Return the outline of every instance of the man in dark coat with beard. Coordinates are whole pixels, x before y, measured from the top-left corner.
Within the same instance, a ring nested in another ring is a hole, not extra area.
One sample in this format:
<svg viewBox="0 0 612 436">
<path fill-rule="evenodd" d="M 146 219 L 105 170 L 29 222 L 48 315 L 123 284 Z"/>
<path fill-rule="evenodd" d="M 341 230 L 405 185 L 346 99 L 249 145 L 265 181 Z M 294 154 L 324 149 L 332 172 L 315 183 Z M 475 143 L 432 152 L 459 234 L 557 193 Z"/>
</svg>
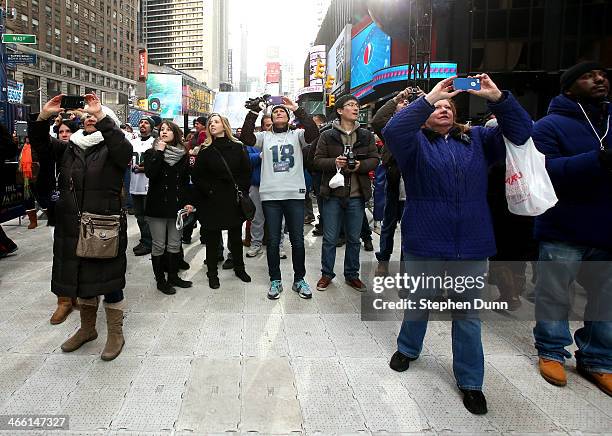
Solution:
<svg viewBox="0 0 612 436">
<path fill-rule="evenodd" d="M 47 120 L 54 114 L 64 110 L 61 106 L 62 95 L 56 96 L 46 103 L 36 120 L 28 124 L 28 132 L 32 145 L 39 153 L 57 162 L 60 173 L 58 187 L 60 195 L 56 205 L 56 223 L 54 237 L 54 251 L 51 290 L 58 296 L 77 297 L 81 306 L 81 328 L 61 346 L 64 352 L 74 351 L 87 342 L 98 338 L 95 327 L 99 297 L 103 294 L 108 330 L 107 343 L 101 356 L 103 360 L 111 360 L 118 356 L 124 344 L 122 331 L 124 303 L 123 292 L 125 285 L 127 234 L 127 223 L 122 212 L 120 195 L 123 184 L 123 175 L 132 155 L 132 146 L 120 129 L 118 120 L 112 110 L 102 106 L 98 97 L 87 93 L 86 98 L 84 128 L 73 134 L 67 143 L 50 137 Z M 118 255 L 109 259 L 96 259 L 77 257 L 76 250 L 79 234 L 79 216 L 81 212 L 105 215 L 122 215 Z"/>
</svg>

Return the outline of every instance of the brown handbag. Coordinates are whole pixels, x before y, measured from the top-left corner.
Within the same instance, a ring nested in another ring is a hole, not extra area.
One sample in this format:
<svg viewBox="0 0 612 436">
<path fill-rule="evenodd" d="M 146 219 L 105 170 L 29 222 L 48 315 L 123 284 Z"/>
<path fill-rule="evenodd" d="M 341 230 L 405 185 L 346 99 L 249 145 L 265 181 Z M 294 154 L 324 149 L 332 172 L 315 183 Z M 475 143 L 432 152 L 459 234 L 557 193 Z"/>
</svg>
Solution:
<svg viewBox="0 0 612 436">
<path fill-rule="evenodd" d="M 108 259 L 117 257 L 119 248 L 119 243 L 123 210 L 121 215 L 103 215 L 86 212 L 81 213 L 76 196 L 72 178 L 70 180 L 70 186 L 77 209 L 78 214 L 79 234 L 76 250 L 76 255 L 83 258 L 104 259 Z"/>
</svg>

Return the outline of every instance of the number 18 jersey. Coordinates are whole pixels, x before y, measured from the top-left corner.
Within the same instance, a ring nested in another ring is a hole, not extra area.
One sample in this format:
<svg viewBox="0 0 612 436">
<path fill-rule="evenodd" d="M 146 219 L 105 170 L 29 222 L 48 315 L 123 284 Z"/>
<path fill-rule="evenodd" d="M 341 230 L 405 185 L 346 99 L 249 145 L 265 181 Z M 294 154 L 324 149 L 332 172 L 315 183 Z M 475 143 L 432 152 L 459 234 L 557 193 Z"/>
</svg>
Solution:
<svg viewBox="0 0 612 436">
<path fill-rule="evenodd" d="M 259 132 L 255 134 L 257 139 L 255 147 L 262 151 L 261 178 L 259 192 L 262 201 L 300 199 L 304 200 L 306 191 L 303 162 L 302 147 L 307 146 L 302 129 L 280 133 L 268 132 Z"/>
</svg>

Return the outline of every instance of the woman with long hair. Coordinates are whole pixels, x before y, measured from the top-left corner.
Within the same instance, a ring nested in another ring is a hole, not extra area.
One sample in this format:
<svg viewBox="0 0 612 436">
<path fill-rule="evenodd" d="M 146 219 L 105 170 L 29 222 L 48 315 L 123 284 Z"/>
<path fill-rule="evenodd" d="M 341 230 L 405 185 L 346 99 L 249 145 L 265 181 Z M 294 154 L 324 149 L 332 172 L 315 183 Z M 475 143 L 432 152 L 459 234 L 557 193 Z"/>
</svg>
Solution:
<svg viewBox="0 0 612 436">
<path fill-rule="evenodd" d="M 177 212 L 184 207 L 190 211 L 194 208 L 189 204 L 189 184 L 188 155 L 182 141 L 183 134 L 178 125 L 169 121 L 163 121 L 160 126 L 159 135 L 150 149 L 145 152 L 144 157 L 145 174 L 149 179 L 145 210 L 145 214 L 152 238 L 152 264 L 158 290 L 169 296 L 177 292 L 171 285 L 187 288 L 192 286 L 192 282 L 183 280 L 178 276 L 181 245 L 181 231 L 176 228 Z M 163 258 L 166 250 L 168 254 L 168 276 L 166 280 Z"/>
<path fill-rule="evenodd" d="M 246 273 L 242 249 L 242 225 L 246 219 L 237 200 L 237 188 L 243 195 L 248 196 L 250 184 L 251 168 L 249 158 L 244 145 L 233 136 L 228 119 L 218 114 L 211 114 L 207 122 L 207 137 L 197 156 L 192 173 L 192 180 L 195 186 L 199 213 L 203 230 L 206 236 L 206 255 L 207 273 L 210 287 L 215 289 L 220 287 L 217 263 L 218 249 L 222 236 L 222 230 L 228 230 L 229 249 L 232 255 L 235 274 L 244 282 L 251 282 L 250 276 Z"/>
</svg>

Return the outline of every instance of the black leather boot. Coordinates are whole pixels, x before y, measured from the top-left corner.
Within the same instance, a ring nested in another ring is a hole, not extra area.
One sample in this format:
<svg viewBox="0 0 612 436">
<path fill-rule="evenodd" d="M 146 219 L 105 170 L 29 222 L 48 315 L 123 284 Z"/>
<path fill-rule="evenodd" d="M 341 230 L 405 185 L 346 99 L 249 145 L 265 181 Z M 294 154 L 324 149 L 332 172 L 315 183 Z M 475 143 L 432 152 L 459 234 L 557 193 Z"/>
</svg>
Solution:
<svg viewBox="0 0 612 436">
<path fill-rule="evenodd" d="M 176 293 L 176 291 L 168 282 L 165 275 L 164 268 L 164 255 L 160 256 L 151 256 L 152 261 L 153 269 L 157 285 L 157 289 L 163 293 L 168 295 L 172 295 Z"/>
<path fill-rule="evenodd" d="M 178 276 L 179 267 L 180 253 L 168 253 L 168 261 L 169 265 L 168 278 L 168 282 L 172 285 L 182 288 L 188 288 L 192 286 L 192 282 L 183 280 Z"/>
</svg>

